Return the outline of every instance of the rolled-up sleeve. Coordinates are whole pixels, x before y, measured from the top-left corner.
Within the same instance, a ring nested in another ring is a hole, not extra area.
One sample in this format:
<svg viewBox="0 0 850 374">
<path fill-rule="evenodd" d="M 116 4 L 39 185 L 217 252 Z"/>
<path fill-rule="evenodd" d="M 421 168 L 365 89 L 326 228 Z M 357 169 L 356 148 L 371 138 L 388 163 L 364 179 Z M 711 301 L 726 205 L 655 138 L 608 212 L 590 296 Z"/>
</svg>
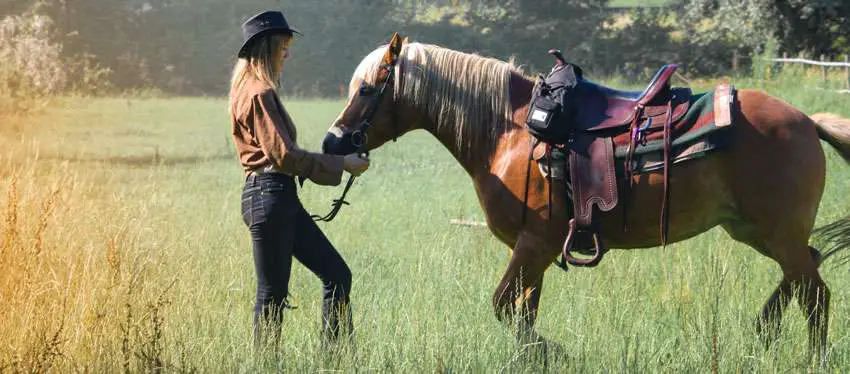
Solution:
<svg viewBox="0 0 850 374">
<path fill-rule="evenodd" d="M 276 168 L 291 175 L 305 177 L 320 185 L 340 185 L 343 169 L 343 156 L 307 152 L 299 148 L 294 140 L 289 128 L 293 128 L 288 116 L 281 112 L 275 92 L 271 90 L 267 90 L 254 96 L 252 106 L 255 135 L 262 150 Z"/>
</svg>

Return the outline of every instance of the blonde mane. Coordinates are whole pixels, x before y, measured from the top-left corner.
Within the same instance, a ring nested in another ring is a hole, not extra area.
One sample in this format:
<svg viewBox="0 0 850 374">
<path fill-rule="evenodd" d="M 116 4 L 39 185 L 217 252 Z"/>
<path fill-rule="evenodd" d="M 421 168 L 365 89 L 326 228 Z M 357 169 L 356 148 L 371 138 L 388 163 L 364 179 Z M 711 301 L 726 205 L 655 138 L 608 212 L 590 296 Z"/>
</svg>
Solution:
<svg viewBox="0 0 850 374">
<path fill-rule="evenodd" d="M 513 72 L 521 74 L 514 65 L 499 60 L 456 51 L 433 45 L 414 43 L 408 43 L 403 46 L 396 72 L 401 79 L 395 79 L 394 93 L 396 102 L 404 102 L 425 112 L 435 124 L 438 132 L 450 127 L 456 137 L 456 146 L 459 152 L 465 153 L 474 147 L 491 144 L 510 127 L 512 120 L 512 109 L 510 103 L 510 77 Z M 371 83 L 375 82 L 378 67 L 386 47 L 377 49 L 364 59 L 355 72 L 349 92 L 355 92 L 358 79 Z"/>
</svg>

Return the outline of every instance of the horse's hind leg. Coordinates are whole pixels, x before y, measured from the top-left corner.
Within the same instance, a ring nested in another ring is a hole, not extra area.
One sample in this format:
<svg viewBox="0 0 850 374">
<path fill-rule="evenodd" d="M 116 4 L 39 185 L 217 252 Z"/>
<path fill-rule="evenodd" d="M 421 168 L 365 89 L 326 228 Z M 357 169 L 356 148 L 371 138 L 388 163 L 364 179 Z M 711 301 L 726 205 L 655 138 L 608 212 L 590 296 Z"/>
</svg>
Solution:
<svg viewBox="0 0 850 374">
<path fill-rule="evenodd" d="M 813 353 L 823 358 L 826 352 L 827 342 L 828 314 L 830 294 L 817 269 L 818 264 L 808 249 L 783 254 L 783 259 L 780 263 L 785 277 L 764 307 L 758 324 L 761 335 L 771 341 L 778 335 L 783 311 L 788 305 L 792 292 L 796 294 L 800 307 L 807 316 L 809 332 L 809 345 Z M 789 257 L 795 259 L 788 262 Z"/>
<path fill-rule="evenodd" d="M 773 293 L 768 299 L 763 308 L 760 316 L 756 322 L 756 329 L 767 345 L 772 344 L 778 337 L 781 331 L 781 320 L 785 310 L 790 302 L 793 290 L 791 282 L 783 278 Z M 817 249 L 809 246 L 809 252 L 817 267 L 820 263 L 822 255 Z"/>
<path fill-rule="evenodd" d="M 827 341 L 828 309 L 830 296 L 829 291 L 818 271 L 820 256 L 815 255 L 820 253 L 815 249 L 806 245 L 811 231 L 811 226 L 799 224 L 792 226 L 776 224 L 772 227 L 773 234 L 766 242 L 769 251 L 767 255 L 776 261 L 780 266 L 783 272 L 783 278 L 782 282 L 777 290 L 779 297 L 775 299 L 771 298 L 765 306 L 768 317 L 774 311 L 779 311 L 775 317 L 776 322 L 781 315 L 781 311 L 788 302 L 788 296 L 792 293 L 796 295 L 799 305 L 806 315 L 808 323 L 809 342 L 810 352 L 821 358 L 825 358 Z M 799 230 L 793 230 L 796 225 Z"/>
<path fill-rule="evenodd" d="M 781 321 L 784 311 L 787 307 L 790 301 L 792 294 L 791 284 L 783 279 L 769 298 L 763 307 L 760 315 L 756 322 L 756 329 L 759 335 L 768 346 L 775 342 L 781 331 Z"/>
<path fill-rule="evenodd" d="M 813 252 L 808 247 L 804 250 L 789 251 L 775 254 L 782 267 L 784 275 L 783 283 L 789 284 L 791 289 L 796 296 L 801 309 L 806 315 L 808 323 L 809 342 L 810 352 L 820 359 L 826 359 L 829 302 L 830 298 L 830 293 L 818 271 L 818 259 L 813 256 Z"/>
<path fill-rule="evenodd" d="M 819 275 L 818 268 L 821 256 L 817 250 L 806 245 L 807 235 L 787 235 L 795 230 L 785 230 L 777 225 L 772 226 L 772 232 L 779 234 L 767 240 L 757 240 L 759 230 L 753 226 L 739 221 L 734 224 L 723 226 L 734 239 L 746 243 L 777 262 L 783 270 L 783 279 L 765 304 L 756 323 L 757 330 L 767 344 L 772 343 L 779 334 L 781 325 L 781 318 L 791 299 L 792 295 L 796 294 L 800 306 L 807 316 L 809 328 L 809 346 L 813 353 L 823 358 L 826 351 L 828 318 L 829 290 Z"/>
<path fill-rule="evenodd" d="M 827 351 L 827 339 L 830 292 L 817 270 L 818 262 L 815 258 L 809 256 L 807 261 L 797 264 L 790 269 L 790 274 L 786 271 L 786 278 L 791 281 L 801 309 L 806 313 L 809 327 L 809 342 L 814 354 L 821 359 L 825 359 Z"/>
</svg>

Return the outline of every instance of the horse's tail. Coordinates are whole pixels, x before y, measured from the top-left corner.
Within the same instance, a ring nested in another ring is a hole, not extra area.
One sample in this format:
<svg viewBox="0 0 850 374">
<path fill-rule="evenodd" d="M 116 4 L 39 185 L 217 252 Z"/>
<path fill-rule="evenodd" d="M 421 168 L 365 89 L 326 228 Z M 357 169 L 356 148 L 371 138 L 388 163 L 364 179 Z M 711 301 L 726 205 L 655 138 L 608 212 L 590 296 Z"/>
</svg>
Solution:
<svg viewBox="0 0 850 374">
<path fill-rule="evenodd" d="M 816 249 L 812 248 L 812 254 L 818 264 L 819 265 L 828 258 L 850 249 L 850 217 L 849 216 L 829 224 L 818 228 L 813 232 L 817 245 L 824 252 L 820 252 Z M 842 264 L 846 264 L 850 263 L 850 254 L 842 254 L 837 260 Z"/>
<path fill-rule="evenodd" d="M 829 113 L 817 113 L 811 116 L 816 125 L 818 136 L 836 149 L 845 161 L 850 162 L 850 119 Z M 814 235 L 818 244 L 825 252 L 817 258 L 819 264 L 828 258 L 850 248 L 850 216 L 816 229 Z M 838 260 L 843 264 L 850 263 L 850 254 L 845 254 Z"/>
<path fill-rule="evenodd" d="M 841 116 L 829 113 L 817 113 L 809 117 L 815 122 L 817 131 L 819 137 L 833 146 L 846 161 L 850 164 L 850 119 L 841 117 Z"/>
</svg>

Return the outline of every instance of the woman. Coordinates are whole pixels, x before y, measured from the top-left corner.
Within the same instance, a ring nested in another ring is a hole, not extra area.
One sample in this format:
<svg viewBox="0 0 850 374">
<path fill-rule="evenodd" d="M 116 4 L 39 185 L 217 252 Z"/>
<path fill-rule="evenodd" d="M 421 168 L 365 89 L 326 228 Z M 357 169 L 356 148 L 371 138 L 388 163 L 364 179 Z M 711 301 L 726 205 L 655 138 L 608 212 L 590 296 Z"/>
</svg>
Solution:
<svg viewBox="0 0 850 374">
<path fill-rule="evenodd" d="M 242 196 L 242 215 L 251 235 L 257 280 L 257 296 L 254 314 L 254 345 L 269 341 L 278 342 L 283 309 L 287 307 L 286 300 L 293 256 L 320 278 L 324 288 L 323 313 L 323 338 L 333 341 L 338 337 L 341 322 L 350 332 L 350 313 L 348 307 L 351 284 L 351 273 L 344 260 L 303 208 L 297 195 L 294 177 L 305 177 L 320 185 L 336 185 L 340 183 L 343 170 L 358 176 L 368 168 L 370 162 L 353 154 L 346 157 L 306 152 L 296 145 L 296 129 L 275 91 L 285 61 L 290 55 L 289 46 L 296 31 L 290 28 L 281 12 L 267 11 L 250 18 L 242 25 L 244 38 L 233 72 L 229 97 L 233 139 L 247 177 Z"/>
</svg>

